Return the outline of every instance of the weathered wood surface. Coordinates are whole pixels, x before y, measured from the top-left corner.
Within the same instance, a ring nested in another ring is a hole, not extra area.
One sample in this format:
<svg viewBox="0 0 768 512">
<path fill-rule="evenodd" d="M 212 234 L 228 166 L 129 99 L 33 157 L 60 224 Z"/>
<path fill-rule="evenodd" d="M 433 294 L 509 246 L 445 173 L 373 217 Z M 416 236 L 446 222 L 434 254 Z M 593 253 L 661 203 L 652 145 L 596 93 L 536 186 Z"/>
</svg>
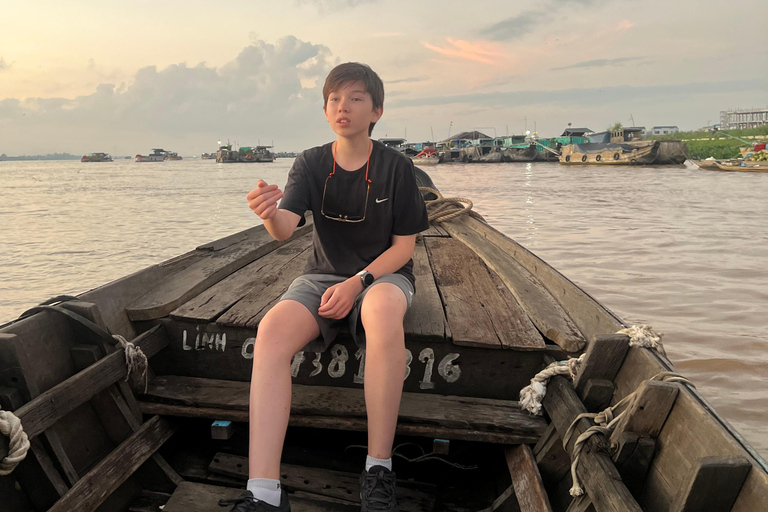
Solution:
<svg viewBox="0 0 768 512">
<path fill-rule="evenodd" d="M 544 341 L 513 295 L 495 274 L 491 272 L 475 253 L 462 243 L 451 238 L 429 238 L 425 240 L 437 284 L 443 303 L 454 344 L 495 348 L 511 348 L 533 350 L 545 348 Z"/>
<path fill-rule="evenodd" d="M 730 512 L 738 495 L 751 468 L 751 464 L 745 457 L 737 456 L 722 456 L 720 457 L 704 457 L 693 467 L 685 484 L 679 491 L 672 507 L 673 512 Z M 763 507 L 768 507 L 768 503 L 763 503 Z"/>
<path fill-rule="evenodd" d="M 556 429 L 554 424 L 550 423 L 544 433 L 534 447 L 533 452 L 538 467 L 543 480 L 547 486 L 554 487 L 570 469 L 571 461 L 570 457 L 563 448 L 561 439 Z"/>
<path fill-rule="evenodd" d="M 95 364 L 48 390 L 18 409 L 15 414 L 22 420 L 26 434 L 32 438 L 44 431 L 66 415 L 87 401 L 95 394 L 105 389 L 127 374 L 124 351 L 118 351 L 107 356 Z M 167 345 L 167 338 L 161 326 L 157 326 L 134 340 L 135 344 L 140 347 L 149 358 Z"/>
<path fill-rule="evenodd" d="M 127 307 L 126 312 L 132 321 L 150 320 L 163 317 L 181 305 L 234 272 L 272 251 L 284 243 L 274 240 L 265 229 L 253 231 L 247 240 L 211 252 L 210 256 L 194 263 L 162 282 Z M 312 225 L 309 221 L 305 226 L 296 229 L 290 240 L 300 237 L 312 230 Z"/>
<path fill-rule="evenodd" d="M 611 445 L 617 444 L 620 436 L 625 432 L 630 432 L 650 437 L 654 439 L 657 438 L 678 396 L 679 386 L 670 382 L 644 381 L 638 388 L 634 399 L 627 409 L 625 414 L 618 422 L 611 436 Z"/>
<path fill-rule="evenodd" d="M 416 292 L 413 301 L 404 318 L 404 331 L 407 338 L 421 338 L 425 340 L 441 341 L 451 337 L 450 331 L 441 300 L 437 288 L 425 246 L 423 241 L 417 241 L 413 256 L 413 271 L 416 281 Z"/>
<path fill-rule="evenodd" d="M 348 503 L 360 504 L 360 496 L 359 473 L 351 473 L 287 464 L 281 464 L 281 484 L 288 492 L 299 491 L 320 496 L 342 500 Z M 435 502 L 433 486 L 421 485 L 418 490 L 408 487 L 409 483 L 399 481 L 397 487 L 398 505 L 403 512 L 416 512 L 433 509 Z M 217 453 L 209 466 L 211 472 L 239 479 L 244 483 L 248 478 L 248 458 L 224 453 Z M 431 488 L 432 493 L 425 492 L 426 488 Z"/>
<path fill-rule="evenodd" d="M 453 227 L 463 224 L 469 229 L 477 233 L 509 255 L 524 268 L 554 297 L 574 323 L 585 340 L 601 334 L 613 333 L 625 327 L 620 320 L 603 306 L 548 264 L 532 253 L 488 224 L 466 216 L 458 220 L 441 223 L 452 236 L 457 237 L 457 230 Z"/>
<path fill-rule="evenodd" d="M 446 237 L 450 236 L 445 230 L 442 226 L 435 224 L 431 224 L 428 229 L 419 234 L 423 237 Z"/>
<path fill-rule="evenodd" d="M 516 447 L 505 449 L 505 455 L 516 497 L 521 510 L 532 512 L 552 512 L 551 506 L 533 453 L 528 445 L 522 444 Z"/>
<path fill-rule="evenodd" d="M 416 433 L 420 431 L 433 432 L 441 431 L 453 439 L 476 439 L 485 433 L 494 435 L 496 439 L 528 439 L 509 443 L 532 442 L 540 436 L 546 426 L 544 419 L 531 417 L 520 410 L 518 402 L 476 398 L 466 398 L 415 393 L 404 393 L 401 403 L 398 424 L 399 431 Z M 151 384 L 142 404 L 143 411 L 158 410 L 173 411 L 152 403 L 148 400 L 174 405 L 185 405 L 192 409 L 201 408 L 216 411 L 215 419 L 248 420 L 249 383 L 171 376 L 157 377 Z M 363 390 L 357 389 L 293 385 L 291 424 L 302 424 L 296 420 L 315 421 L 331 429 L 334 424 L 359 430 L 365 430 L 366 415 Z M 227 415 L 226 411 L 241 412 L 235 415 Z M 181 414 L 184 409 L 175 409 Z"/>
<path fill-rule="evenodd" d="M 569 352 L 579 351 L 585 344 L 585 339 L 575 324 L 557 301 L 538 280 L 538 276 L 525 269 L 508 250 L 504 243 L 509 239 L 489 236 L 488 232 L 477 229 L 482 223 L 470 217 L 465 216 L 442 224 L 455 239 L 460 240 L 480 257 L 491 270 L 495 272 L 514 296 L 524 311 L 536 327 L 548 338 Z"/>
<path fill-rule="evenodd" d="M 629 337 L 625 335 L 603 335 L 594 337 L 587 346 L 585 357 L 580 370 L 574 381 L 574 387 L 578 395 L 584 400 L 586 386 L 590 380 L 599 379 L 610 381 L 614 380 L 621 367 L 629 346 Z"/>
<path fill-rule="evenodd" d="M 175 427 L 165 419 L 155 416 L 145 423 L 133 434 L 75 484 L 48 512 L 68 512 L 75 510 L 82 512 L 93 512 L 104 502 L 107 497 L 132 475 L 134 471 L 150 457 L 175 431 Z"/>
<path fill-rule="evenodd" d="M 209 512 L 213 510 L 228 510 L 218 506 L 218 500 L 223 499 L 237 499 L 245 489 L 239 489 L 187 482 L 183 482 L 177 489 L 165 505 L 163 512 Z M 290 499 L 292 512 L 359 512 L 359 505 L 349 505 L 301 496 L 292 496 Z"/>
<path fill-rule="evenodd" d="M 689 470 L 701 459 L 708 456 L 746 456 L 753 466 L 733 507 L 733 512 L 743 512 L 759 510 L 768 502 L 768 475 L 763 464 L 745 448 L 746 444 L 730 426 L 713 414 L 711 406 L 695 391 L 683 385 L 662 429 L 657 439 L 656 449 L 643 490 L 638 496 L 639 503 L 647 510 L 669 512 L 680 488 L 684 486 L 689 476 Z M 619 400 L 637 388 L 641 382 L 663 371 L 668 371 L 673 368 L 660 356 L 650 350 L 632 347 L 628 351 L 623 365 L 615 381 L 617 390 L 613 401 Z"/>
<path fill-rule="evenodd" d="M 149 491 L 143 491 L 129 504 L 128 512 L 161 512 L 164 506 L 170 498 L 171 494 Z"/>
<path fill-rule="evenodd" d="M 625 484 L 633 496 L 637 496 L 644 485 L 649 467 L 655 453 L 656 445 L 655 439 L 624 431 L 618 438 L 612 448 L 613 454 L 612 458 Z"/>
<path fill-rule="evenodd" d="M 177 319 L 182 319 L 194 322 L 205 323 L 215 321 L 219 316 L 245 296 L 251 292 L 259 292 L 278 280 L 285 267 L 290 265 L 293 260 L 297 260 L 293 265 L 305 265 L 312 246 L 312 234 L 308 233 L 277 248 L 228 276 L 171 312 L 170 317 Z"/>
<path fill-rule="evenodd" d="M 600 436 L 591 436 L 581 454 L 578 474 L 597 511 L 629 511 L 638 512 L 642 510 L 626 487 L 612 461 L 605 453 L 604 442 L 599 439 Z M 564 436 L 573 421 L 578 415 L 587 412 L 574 390 L 569 380 L 559 376 L 551 379 L 543 403 L 546 410 L 560 435 Z M 572 453 L 577 437 L 592 425 L 585 417 L 577 422 L 566 449 L 567 453 Z"/>
</svg>

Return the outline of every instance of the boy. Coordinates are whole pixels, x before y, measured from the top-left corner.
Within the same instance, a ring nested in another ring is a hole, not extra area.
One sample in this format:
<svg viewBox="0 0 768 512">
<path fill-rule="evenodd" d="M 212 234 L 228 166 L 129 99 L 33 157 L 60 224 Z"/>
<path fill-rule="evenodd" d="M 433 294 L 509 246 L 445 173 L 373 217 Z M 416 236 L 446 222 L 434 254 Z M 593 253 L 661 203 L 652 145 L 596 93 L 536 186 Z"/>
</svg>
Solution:
<svg viewBox="0 0 768 512">
<path fill-rule="evenodd" d="M 313 251 L 305 271 L 260 323 L 254 349 L 250 402 L 249 489 L 236 502 L 233 511 L 290 511 L 287 495 L 279 486 L 280 459 L 290 411 L 291 391 L 290 361 L 293 355 L 314 340 L 325 350 L 333 340 L 343 319 L 348 319 L 352 336 L 357 342 L 364 328 L 366 352 L 364 390 L 368 420 L 368 455 L 361 479 L 362 511 L 397 511 L 391 453 L 405 372 L 406 356 L 402 321 L 415 291 L 412 263 L 416 234 L 429 227 L 426 210 L 416 184 L 412 162 L 398 152 L 370 139 L 372 129 L 383 113 L 384 85 L 372 68 L 358 63 L 345 63 L 331 70 L 323 89 L 325 117 L 338 138 L 332 143 L 305 151 L 294 162 L 284 191 L 259 179 L 256 189 L 248 194 L 249 207 L 262 219 L 267 231 L 277 240 L 289 239 L 308 209 L 314 213 Z"/>
</svg>

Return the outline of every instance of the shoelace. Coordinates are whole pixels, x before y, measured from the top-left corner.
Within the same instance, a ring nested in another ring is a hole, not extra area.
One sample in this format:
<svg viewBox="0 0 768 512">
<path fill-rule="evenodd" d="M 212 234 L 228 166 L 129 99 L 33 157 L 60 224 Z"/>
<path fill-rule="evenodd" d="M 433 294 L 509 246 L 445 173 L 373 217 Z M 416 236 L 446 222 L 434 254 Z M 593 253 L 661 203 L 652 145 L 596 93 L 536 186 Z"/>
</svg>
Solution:
<svg viewBox="0 0 768 512">
<path fill-rule="evenodd" d="M 384 470 L 380 470 L 373 474 L 366 474 L 364 477 L 364 498 L 368 500 L 369 510 L 388 510 L 391 506 L 394 495 L 394 483 L 392 478 L 385 476 Z"/>
<path fill-rule="evenodd" d="M 230 499 L 219 499 L 218 503 L 220 507 L 223 507 L 231 505 L 244 505 L 250 503 L 255 503 L 254 499 L 250 496 L 239 496 L 241 497 Z M 233 512 L 236 512 L 237 509 L 233 509 Z M 246 510 L 244 507 L 242 510 Z"/>
</svg>

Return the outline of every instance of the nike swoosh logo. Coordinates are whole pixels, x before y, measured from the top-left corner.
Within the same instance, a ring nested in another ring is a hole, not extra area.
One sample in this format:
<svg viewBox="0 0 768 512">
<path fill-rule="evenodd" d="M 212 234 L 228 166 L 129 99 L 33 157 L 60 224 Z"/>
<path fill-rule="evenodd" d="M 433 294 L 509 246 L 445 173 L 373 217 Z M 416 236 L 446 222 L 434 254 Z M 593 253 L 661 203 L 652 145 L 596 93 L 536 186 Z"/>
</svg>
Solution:
<svg viewBox="0 0 768 512">
<path fill-rule="evenodd" d="M 376 204 L 381 203 L 388 200 L 388 198 L 380 199 L 376 198 L 378 199 L 375 199 Z"/>
</svg>

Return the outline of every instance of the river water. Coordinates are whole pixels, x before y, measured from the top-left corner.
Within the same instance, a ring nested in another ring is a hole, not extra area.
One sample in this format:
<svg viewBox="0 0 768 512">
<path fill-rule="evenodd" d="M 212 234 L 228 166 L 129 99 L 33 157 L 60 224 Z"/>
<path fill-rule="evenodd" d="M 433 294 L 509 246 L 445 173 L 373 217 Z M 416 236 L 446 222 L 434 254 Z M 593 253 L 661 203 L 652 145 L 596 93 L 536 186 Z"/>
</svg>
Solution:
<svg viewBox="0 0 768 512">
<path fill-rule="evenodd" d="M 566 167 L 553 162 L 528 164 L 440 165 L 427 170 L 444 195 L 468 197 L 491 224 L 536 253 L 630 324 L 649 324 L 662 333 L 669 357 L 726 419 L 731 422 L 764 457 L 768 455 L 768 232 L 768 174 L 699 171 L 693 167 L 640 168 Z M 136 164 L 131 160 L 89 165 L 74 161 L 36 162 L 0 162 L 0 323 L 13 319 L 24 310 L 54 295 L 79 293 L 258 223 L 244 199 L 258 178 L 283 186 L 292 161 L 284 158 L 270 164 L 228 165 L 199 160 Z"/>
</svg>

